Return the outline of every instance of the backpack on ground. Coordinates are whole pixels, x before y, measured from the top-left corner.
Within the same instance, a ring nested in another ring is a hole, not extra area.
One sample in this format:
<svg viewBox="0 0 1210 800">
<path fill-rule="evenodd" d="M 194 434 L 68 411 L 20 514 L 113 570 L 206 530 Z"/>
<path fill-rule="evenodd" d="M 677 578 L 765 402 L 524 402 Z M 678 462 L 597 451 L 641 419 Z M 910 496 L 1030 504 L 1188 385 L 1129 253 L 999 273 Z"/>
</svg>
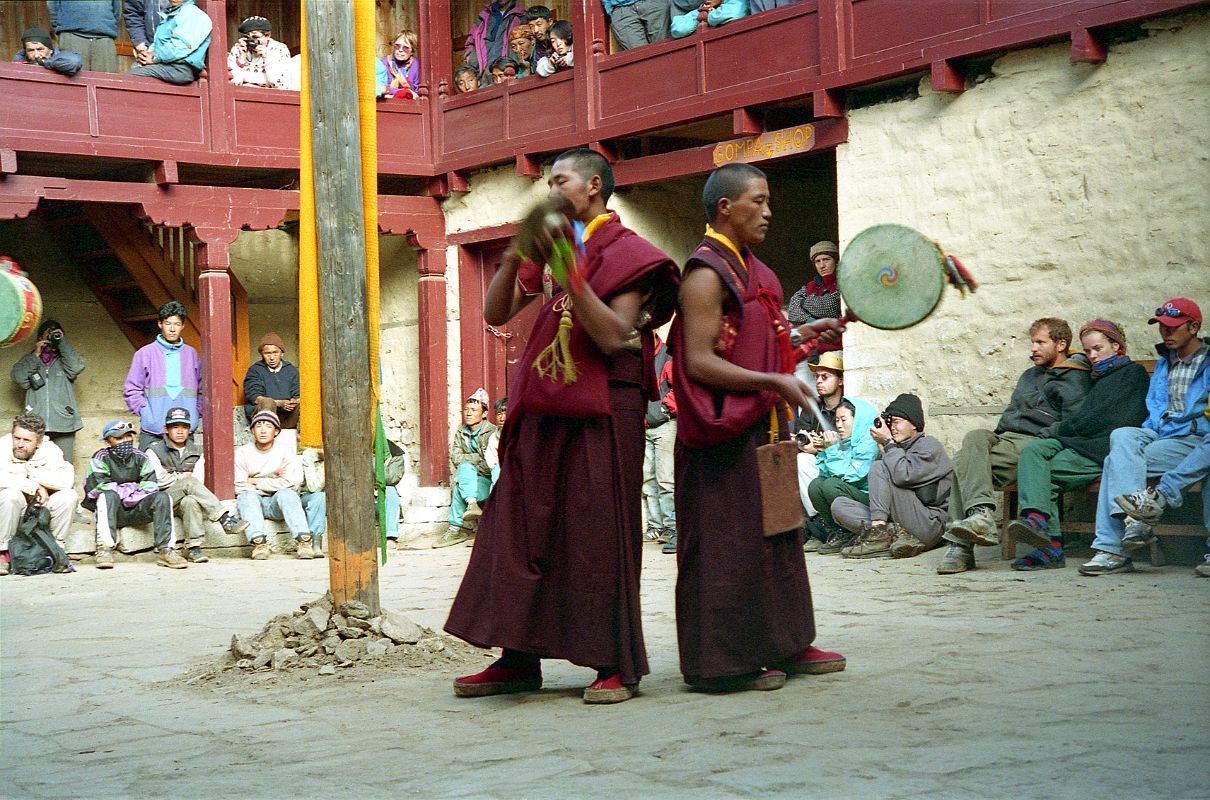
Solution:
<svg viewBox="0 0 1210 800">
<path fill-rule="evenodd" d="M 51 518 L 49 509 L 30 502 L 19 523 L 17 529 L 9 543 L 9 550 L 12 573 L 20 575 L 34 575 L 55 572 L 74 572 L 67 555 L 51 534 Z"/>
</svg>

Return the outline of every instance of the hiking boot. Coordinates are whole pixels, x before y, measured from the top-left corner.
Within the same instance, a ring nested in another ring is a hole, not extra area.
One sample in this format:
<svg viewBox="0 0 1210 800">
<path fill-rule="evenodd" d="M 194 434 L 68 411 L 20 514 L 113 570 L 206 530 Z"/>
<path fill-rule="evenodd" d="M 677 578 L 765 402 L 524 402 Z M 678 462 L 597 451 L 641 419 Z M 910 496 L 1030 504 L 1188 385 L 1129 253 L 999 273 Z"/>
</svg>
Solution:
<svg viewBox="0 0 1210 800">
<path fill-rule="evenodd" d="M 463 515 L 463 521 L 466 522 L 477 520 L 482 516 L 482 510 L 478 501 L 472 498 L 468 501 L 466 509 Z"/>
<path fill-rule="evenodd" d="M 978 506 L 970 511 L 965 518 L 949 523 L 948 532 L 962 541 L 983 546 L 999 546 L 999 531 L 997 522 L 993 516 L 991 509 L 985 506 Z"/>
<path fill-rule="evenodd" d="M 918 555 L 928 549 L 916 536 L 898 527 L 896 535 L 890 549 L 891 558 L 909 558 Z"/>
<path fill-rule="evenodd" d="M 1205 555 L 1203 563 L 1196 565 L 1194 572 L 1197 577 L 1210 577 L 1210 553 Z"/>
<path fill-rule="evenodd" d="M 676 554 L 678 545 L 678 537 L 676 532 L 671 532 L 666 542 L 662 546 L 660 551 L 664 554 Z"/>
<path fill-rule="evenodd" d="M 598 672 L 598 678 L 583 691 L 583 702 L 587 704 L 613 704 L 623 702 L 632 698 L 637 694 L 637 685 L 633 686 L 622 684 L 619 673 L 605 678 Z"/>
<path fill-rule="evenodd" d="M 955 574 L 975 569 L 975 561 L 972 546 L 956 543 L 950 543 L 942 559 L 936 569 L 937 574 Z"/>
<path fill-rule="evenodd" d="M 444 534 L 432 545 L 432 549 L 438 549 L 452 546 L 463 543 L 469 538 L 469 534 L 465 529 L 455 526 L 450 526 Z"/>
<path fill-rule="evenodd" d="M 157 564 L 171 569 L 187 569 L 188 563 L 176 552 L 175 548 L 169 547 L 157 550 Z"/>
<path fill-rule="evenodd" d="M 249 523 L 226 511 L 220 518 L 219 521 L 225 533 L 234 534 L 238 534 L 242 533 L 249 527 Z"/>
<path fill-rule="evenodd" d="M 326 552 L 323 546 L 323 536 L 315 533 L 312 537 L 312 549 L 314 558 L 318 559 L 322 559 L 326 557 Z"/>
<path fill-rule="evenodd" d="M 827 541 L 818 548 L 817 552 L 822 555 L 828 555 L 840 553 L 845 548 L 854 543 L 857 538 L 855 534 L 840 528 L 831 532 Z"/>
<path fill-rule="evenodd" d="M 473 675 L 456 678 L 453 683 L 455 697 L 478 697 L 540 690 L 542 683 L 541 667 L 538 665 L 514 668 L 491 666 Z"/>
<path fill-rule="evenodd" d="M 189 562 L 196 563 L 207 563 L 209 560 L 200 546 L 193 546 L 188 548 L 186 558 Z"/>
<path fill-rule="evenodd" d="M 818 552 L 823 543 L 819 540 L 813 537 L 807 536 L 804 541 L 803 549 L 805 553 L 809 553 Z"/>
<path fill-rule="evenodd" d="M 297 559 L 309 560 L 315 558 L 315 554 L 312 546 L 313 540 L 312 536 L 308 535 L 300 535 L 297 539 Z"/>
<path fill-rule="evenodd" d="M 258 536 L 251 540 L 252 547 L 251 560 L 268 560 L 271 550 L 265 536 Z"/>
<path fill-rule="evenodd" d="M 1128 518 L 1121 543 L 1122 547 L 1127 550 L 1134 550 L 1147 546 L 1157 538 L 1151 526 L 1145 522 L 1132 518 Z"/>
<path fill-rule="evenodd" d="M 1168 505 L 1166 498 L 1152 487 L 1148 487 L 1143 490 L 1115 497 L 1114 502 L 1130 517 L 1141 522 L 1150 523 L 1158 522 Z"/>
<path fill-rule="evenodd" d="M 1130 558 L 1099 550 L 1092 559 L 1079 567 L 1078 572 L 1086 576 L 1095 576 L 1118 572 L 1134 572 L 1134 565 Z"/>
<path fill-rule="evenodd" d="M 853 544 L 840 550 L 842 557 L 860 559 L 889 557 L 891 546 L 898 528 L 892 523 L 881 523 L 874 525 L 863 526 L 863 532 Z"/>
<path fill-rule="evenodd" d="M 841 654 L 837 652 L 824 651 L 813 646 L 808 646 L 782 668 L 789 674 L 824 674 L 843 671 L 847 664 L 846 658 Z"/>
<path fill-rule="evenodd" d="M 99 547 L 96 553 L 95 560 L 96 567 L 99 569 L 113 569 L 114 565 L 114 560 L 112 550 L 107 547 Z"/>
<path fill-rule="evenodd" d="M 1045 548 L 1051 545 L 1051 535 L 1049 525 L 1036 517 L 1024 516 L 1009 523 L 1007 530 L 1010 536 L 1016 541 L 1025 543 L 1034 548 Z"/>
</svg>

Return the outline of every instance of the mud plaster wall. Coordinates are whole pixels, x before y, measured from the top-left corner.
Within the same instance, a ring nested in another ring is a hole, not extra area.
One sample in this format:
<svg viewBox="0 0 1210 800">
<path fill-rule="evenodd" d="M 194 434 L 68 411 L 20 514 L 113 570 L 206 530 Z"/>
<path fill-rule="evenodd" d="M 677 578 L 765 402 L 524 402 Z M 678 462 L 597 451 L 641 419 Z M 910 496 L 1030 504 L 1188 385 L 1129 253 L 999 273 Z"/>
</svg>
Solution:
<svg viewBox="0 0 1210 800">
<path fill-rule="evenodd" d="M 1041 316 L 1063 316 L 1074 328 L 1101 315 L 1124 323 L 1133 355 L 1154 358 L 1155 329 L 1145 323 L 1159 303 L 1172 296 L 1189 296 L 1210 310 L 1210 69 L 1210 14 L 1204 12 L 1148 22 L 1149 37 L 1112 46 L 1105 65 L 1071 64 L 1067 45 L 1014 52 L 994 62 L 991 78 L 958 95 L 936 95 L 922 79 L 919 98 L 851 110 L 848 143 L 837 150 L 838 200 L 841 246 L 868 225 L 896 221 L 916 228 L 962 258 L 981 283 L 978 294 L 964 299 L 948 288 L 937 311 L 926 322 L 903 332 L 882 332 L 855 324 L 845 339 L 846 390 L 882 405 L 904 390 L 920 394 L 930 415 L 936 407 L 973 407 L 987 413 L 931 416 L 928 429 L 954 451 L 969 428 L 993 427 L 1021 371 L 1028 366 L 1028 323 Z"/>
</svg>

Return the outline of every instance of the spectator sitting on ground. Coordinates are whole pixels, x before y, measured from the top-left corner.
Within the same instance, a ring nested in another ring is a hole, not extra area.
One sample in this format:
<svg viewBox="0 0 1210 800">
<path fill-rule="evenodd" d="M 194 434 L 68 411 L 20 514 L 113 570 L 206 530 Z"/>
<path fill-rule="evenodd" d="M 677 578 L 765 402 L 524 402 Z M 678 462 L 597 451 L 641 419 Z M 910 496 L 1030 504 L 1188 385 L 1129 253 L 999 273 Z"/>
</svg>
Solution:
<svg viewBox="0 0 1210 800">
<path fill-rule="evenodd" d="M 284 342 L 276 332 L 268 332 L 261 338 L 257 351 L 261 356 L 261 360 L 251 364 L 246 373 L 243 384 L 245 399 L 244 407 L 246 418 L 250 423 L 257 410 L 272 410 L 278 417 L 282 428 L 294 430 L 298 427 L 300 400 L 300 375 L 296 366 L 284 359 Z"/>
<path fill-rule="evenodd" d="M 625 50 L 668 39 L 670 24 L 670 0 L 601 0 L 605 12 L 609 19 L 609 25 L 619 51 Z"/>
<path fill-rule="evenodd" d="M 810 259 L 816 273 L 790 299 L 786 314 L 791 324 L 800 325 L 827 318 L 841 318 L 841 300 L 837 285 L 836 271 L 840 252 L 835 244 L 829 241 L 819 241 L 810 248 Z M 808 359 L 815 361 L 821 353 L 843 349 L 842 342 L 824 342 L 817 340 Z"/>
<path fill-rule="evenodd" d="M 527 7 L 525 13 L 526 23 L 530 27 L 534 40 L 534 48 L 528 59 L 529 63 L 535 67 L 537 63 L 541 58 L 549 55 L 549 30 L 552 23 L 551 18 L 552 14 L 549 8 L 545 6 L 536 5 Z"/>
<path fill-rule="evenodd" d="M 439 548 L 455 545 L 471 539 L 471 527 L 482 514 L 481 504 L 488 497 L 491 487 L 491 472 L 483 456 L 497 431 L 496 427 L 486 420 L 489 399 L 485 390 L 480 387 L 466 402 L 463 409 L 463 424 L 456 433 L 451 451 L 452 481 L 452 497 L 449 515 L 449 529 L 432 547 Z"/>
<path fill-rule="evenodd" d="M 265 518 L 284 521 L 297 544 L 297 557 L 301 559 L 316 558 L 313 548 L 314 536 L 297 489 L 303 482 L 302 461 L 291 441 L 274 446 L 281 429 L 276 413 L 261 410 L 252 419 L 253 442 L 237 447 L 235 454 L 235 487 L 240 518 L 249 523 L 246 535 L 252 547 L 251 559 L 267 560 L 271 550 L 265 531 Z"/>
<path fill-rule="evenodd" d="M 1030 358 L 1034 365 L 1022 374 L 994 431 L 979 429 L 968 432 L 955 459 L 955 476 L 949 504 L 950 522 L 943 537 L 951 544 L 937 567 L 938 574 L 956 574 L 975 567 L 973 545 L 995 546 L 999 543 L 999 525 L 993 514 L 995 507 L 994 489 L 1016 481 L 1018 460 L 1024 447 L 1039 437 L 1051 435 L 1059 423 L 1078 412 L 1090 386 L 1090 370 L 1086 356 L 1070 354 L 1071 332 L 1068 322 L 1057 318 L 1041 318 L 1032 323 L 1029 330 L 1031 339 Z"/>
<path fill-rule="evenodd" d="M 491 437 L 484 454 L 485 461 L 490 470 L 491 484 L 493 489 L 500 475 L 499 448 L 501 436 L 507 416 L 508 396 L 499 399 L 493 403 L 494 420 L 497 430 L 497 434 Z"/>
<path fill-rule="evenodd" d="M 881 458 L 871 465 L 868 476 L 869 505 L 842 495 L 833 501 L 831 511 L 837 523 L 849 531 L 860 534 L 856 542 L 840 551 L 843 558 L 910 558 L 937 545 L 944 530 L 953 466 L 941 443 L 933 437 L 923 434 L 925 419 L 921 400 L 914 394 L 900 394 L 875 421 L 870 433 L 880 450 Z"/>
<path fill-rule="evenodd" d="M 708 12 L 706 20 L 709 27 L 718 27 L 749 15 L 749 0 L 704 0 L 700 5 L 672 18 L 670 28 L 671 38 L 683 38 L 695 32 L 698 26 L 700 11 L 704 10 Z M 682 10 L 686 10 L 685 0 L 673 0 L 673 5 Z"/>
<path fill-rule="evenodd" d="M 510 72 L 515 72 L 516 66 L 515 62 L 509 57 L 502 57 L 495 60 L 490 66 L 489 71 L 493 85 L 500 85 L 508 83 L 511 77 Z"/>
<path fill-rule="evenodd" d="M 1021 518 L 1009 524 L 1008 530 L 1016 541 L 1027 542 L 1036 549 L 1011 563 L 1014 570 L 1027 571 L 1064 567 L 1063 540 L 1059 515 L 1061 497 L 1066 492 L 1085 487 L 1100 476 L 1109 447 L 1111 433 L 1117 428 L 1139 426 L 1147 416 L 1146 399 L 1149 379 L 1145 369 L 1125 355 L 1126 339 L 1121 327 L 1107 320 L 1093 320 L 1080 329 L 1079 338 L 1092 367 L 1091 387 L 1078 411 L 1022 449 L 1017 466 L 1018 504 Z"/>
<path fill-rule="evenodd" d="M 26 390 L 25 401 L 26 408 L 36 414 L 45 422 L 46 435 L 59 447 L 68 463 L 73 460 L 75 433 L 83 427 L 73 383 L 85 367 L 85 361 L 66 338 L 61 322 L 48 318 L 38 328 L 37 340 L 32 351 L 15 363 L 10 372 L 12 380 Z"/>
<path fill-rule="evenodd" d="M 418 39 L 416 32 L 404 28 L 392 39 L 391 50 L 387 55 L 376 61 L 376 95 L 388 99 L 419 99 L 420 67 L 417 57 Z"/>
<path fill-rule="evenodd" d="M 31 501 L 49 510 L 51 518 L 51 532 L 61 547 L 66 545 L 66 537 L 79 497 L 73 487 L 75 474 L 72 464 L 64 459 L 63 454 L 54 442 L 45 436 L 44 422 L 38 415 L 27 411 L 13 419 L 11 433 L 0 439 L 0 576 L 10 573 L 9 543 Z"/>
<path fill-rule="evenodd" d="M 50 34 L 47 30 L 40 28 L 30 28 L 22 33 L 22 43 L 23 49 L 17 52 L 12 59 L 13 63 L 25 63 L 46 68 L 69 77 L 76 75 L 83 67 L 79 53 L 58 49 L 53 46 Z"/>
<path fill-rule="evenodd" d="M 186 549 L 186 560 L 196 563 L 208 562 L 208 558 L 202 549 L 206 520 L 218 522 L 227 533 L 238 534 L 247 529 L 248 524 L 228 512 L 220 500 L 204 484 L 204 459 L 201 446 L 191 440 L 192 420 L 188 409 L 178 407 L 168 410 L 164 424 L 164 437 L 152 443 L 146 454 L 154 470 L 160 490 L 169 496 L 173 504 L 173 516 L 181 518 Z"/>
<path fill-rule="evenodd" d="M 140 417 L 139 447 L 145 450 L 155 440 L 162 437 L 163 422 L 170 407 L 179 406 L 188 409 L 196 427 L 201 419 L 199 396 L 201 381 L 201 361 L 196 350 L 181 340 L 187 313 L 181 302 L 171 301 L 161 306 L 157 313 L 160 333 L 152 342 L 136 351 L 124 385 L 124 399 L 129 410 Z"/>
<path fill-rule="evenodd" d="M 512 29 L 526 21 L 525 9 L 515 0 L 496 0 L 481 10 L 465 42 L 465 62 L 478 72 L 480 86 L 492 85 L 493 81 L 489 67 L 500 58 L 509 56 L 509 35 Z"/>
<path fill-rule="evenodd" d="M 111 73 L 119 72 L 115 40 L 119 32 L 119 19 L 122 13 L 122 0 L 48 0 L 46 4 L 50 15 L 51 27 L 58 39 L 60 48 L 80 54 L 83 69 Z"/>
<path fill-rule="evenodd" d="M 313 533 L 312 549 L 315 558 L 323 558 L 326 554 L 323 547 L 323 539 L 326 532 L 326 497 L 324 493 L 326 486 L 325 454 L 323 448 L 306 447 L 302 449 L 301 455 L 303 474 L 303 479 L 299 489 L 299 495 L 307 519 L 308 529 Z"/>
<path fill-rule="evenodd" d="M 539 60 L 536 70 L 538 75 L 548 77 L 558 72 L 570 69 L 574 66 L 572 49 L 573 41 L 572 27 L 570 21 L 560 20 L 552 25 L 549 34 L 551 54 Z"/>
<path fill-rule="evenodd" d="M 1126 529 L 1127 510 L 1144 511 L 1140 516 L 1155 518 L 1152 510 L 1159 504 L 1143 505 L 1147 478 L 1160 476 L 1178 467 L 1200 444 L 1210 429 L 1210 420 L 1206 416 L 1210 377 L 1210 340 L 1197 337 L 1204 317 L 1198 305 L 1187 298 L 1175 298 L 1158 307 L 1149 323 L 1159 323 L 1163 343 L 1156 348 L 1159 355 L 1146 397 L 1147 417 L 1141 427 L 1122 427 L 1112 432 L 1098 495 L 1093 558 L 1078 569 L 1083 576 L 1133 571 L 1133 561 L 1122 552 L 1147 543 L 1153 535 L 1149 525 L 1141 522 Z M 1127 508 L 1120 507 L 1115 498 L 1125 498 Z"/>
<path fill-rule="evenodd" d="M 477 71 L 469 65 L 463 64 L 454 70 L 453 79 L 455 89 L 458 94 L 463 94 L 471 92 L 479 87 L 479 77 Z"/>
<path fill-rule="evenodd" d="M 536 64 L 531 60 L 534 50 L 534 39 L 532 30 L 527 23 L 516 27 L 510 34 L 510 48 L 513 60 L 516 65 L 516 78 L 522 78 L 532 75 Z"/>
<path fill-rule="evenodd" d="M 102 431 L 102 440 L 106 446 L 95 452 L 90 461 L 84 483 L 85 496 L 84 507 L 95 512 L 97 540 L 96 565 L 98 569 L 112 569 L 114 565 L 112 550 L 116 547 L 115 535 L 123 526 L 152 523 L 158 565 L 174 569 L 185 569 L 189 564 L 176 552 L 172 503 L 169 494 L 160 491 L 155 469 L 145 452 L 135 448 L 133 427 L 125 420 L 113 420 Z"/>
<path fill-rule="evenodd" d="M 869 401 L 844 397 L 834 412 L 835 432 L 826 432 L 820 435 L 822 447 L 815 456 L 819 474 L 809 485 L 808 494 L 816 513 L 811 531 L 820 530 L 828 537 L 818 548 L 819 554 L 835 554 L 852 543 L 856 536 L 838 525 L 831 511 L 833 502 L 839 497 L 848 497 L 869 505 L 868 476 L 871 465 L 880 453 L 870 433 L 873 421 L 879 415 L 877 410 Z"/>
<path fill-rule="evenodd" d="M 795 438 L 798 445 L 797 466 L 800 499 L 808 518 L 808 528 L 804 538 L 804 552 L 816 552 L 828 536 L 812 519 L 817 515 L 809 493 L 810 483 L 820 475 L 816 457 L 827 445 L 821 425 L 810 410 L 803 409 L 794 422 Z M 835 425 L 835 413 L 843 397 L 844 387 L 842 354 L 832 351 L 820 359 L 817 365 L 812 365 L 816 389 L 820 399 L 819 405 L 822 416 L 831 424 Z"/>
<path fill-rule="evenodd" d="M 232 84 L 288 89 L 291 83 L 291 55 L 287 45 L 272 38 L 272 25 L 264 16 L 250 16 L 239 25 L 238 31 L 240 35 L 231 49 L 226 62 Z"/>
<path fill-rule="evenodd" d="M 1197 482 L 1202 483 L 1203 523 L 1210 531 L 1210 485 L 1206 484 L 1210 476 L 1210 434 L 1207 434 L 1180 464 L 1163 474 L 1156 486 L 1115 498 L 1116 505 L 1127 514 L 1126 532 L 1123 538 L 1123 548 L 1134 549 L 1150 543 L 1156 537 L 1151 526 L 1158 521 L 1166 509 L 1183 506 L 1183 492 Z M 1210 577 L 1210 552 L 1206 553 L 1202 562 L 1195 567 L 1195 574 L 1200 577 Z M 1210 423 L 1210 406 L 1204 414 Z M 1206 544 L 1210 548 L 1210 537 Z"/>
<path fill-rule="evenodd" d="M 172 84 L 185 85 L 195 82 L 206 66 L 205 59 L 211 39 L 212 22 L 207 14 L 196 6 L 195 0 L 168 0 L 169 6 L 162 20 L 155 29 L 154 39 L 150 48 L 136 49 L 135 55 L 138 65 L 129 71 L 129 75 L 152 77 Z"/>
</svg>

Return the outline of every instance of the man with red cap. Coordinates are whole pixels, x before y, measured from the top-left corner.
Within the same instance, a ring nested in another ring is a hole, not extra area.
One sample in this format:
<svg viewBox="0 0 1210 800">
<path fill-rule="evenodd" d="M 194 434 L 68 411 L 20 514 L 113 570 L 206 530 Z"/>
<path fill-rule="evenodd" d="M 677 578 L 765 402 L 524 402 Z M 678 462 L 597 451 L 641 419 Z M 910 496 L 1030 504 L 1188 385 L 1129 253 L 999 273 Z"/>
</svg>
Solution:
<svg viewBox="0 0 1210 800">
<path fill-rule="evenodd" d="M 1127 513 L 1114 499 L 1144 493 L 1147 478 L 1160 476 L 1178 466 L 1210 431 L 1210 422 L 1205 415 L 1210 384 L 1210 339 L 1198 338 L 1203 314 L 1196 303 L 1186 298 L 1175 298 L 1158 307 L 1149 323 L 1159 325 L 1163 344 L 1157 346 L 1159 359 L 1151 379 L 1146 401 L 1148 416 L 1141 428 L 1119 428 L 1112 433 L 1098 496 L 1093 558 L 1078 569 L 1081 574 L 1090 575 L 1134 571 L 1133 561 L 1123 552 L 1151 538 L 1149 526 L 1136 520 L 1127 528 Z"/>
</svg>

